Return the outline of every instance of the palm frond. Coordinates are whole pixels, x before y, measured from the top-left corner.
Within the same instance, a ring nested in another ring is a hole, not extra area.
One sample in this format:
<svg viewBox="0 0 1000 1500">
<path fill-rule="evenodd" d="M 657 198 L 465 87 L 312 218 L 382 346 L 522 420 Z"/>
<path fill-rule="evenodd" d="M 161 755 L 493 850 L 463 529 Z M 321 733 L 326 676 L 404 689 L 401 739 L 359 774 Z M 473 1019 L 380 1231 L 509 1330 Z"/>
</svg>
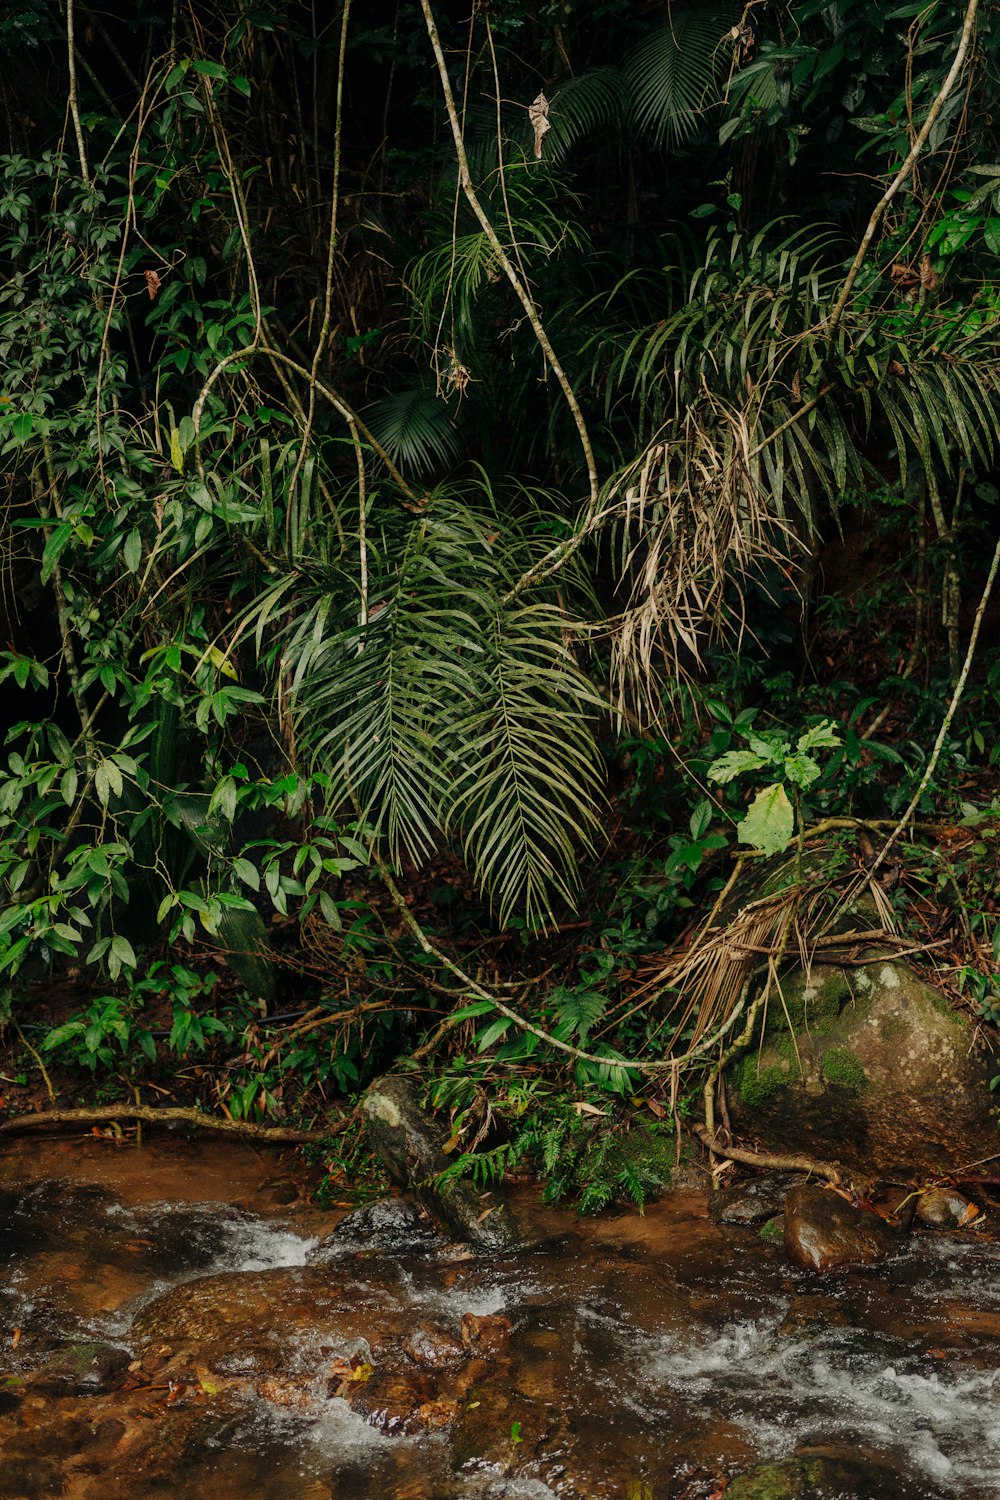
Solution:
<svg viewBox="0 0 1000 1500">
<path fill-rule="evenodd" d="M 624 81 L 618 68 L 608 67 L 590 70 L 565 80 L 553 91 L 549 111 L 550 130 L 545 140 L 543 161 L 549 168 L 560 165 L 578 142 L 591 136 L 611 132 L 620 120 L 623 111 Z"/>
<path fill-rule="evenodd" d="M 437 490 L 418 514 L 399 506 L 373 525 L 368 540 L 369 588 L 366 620 L 349 560 L 303 586 L 303 580 L 272 582 L 254 608 L 261 635 L 278 628 L 275 663 L 293 702 L 301 748 L 324 775 L 331 812 L 353 802 L 376 839 L 385 841 L 392 859 L 425 857 L 447 832 L 460 841 L 473 873 L 506 921 L 514 911 L 543 922 L 557 900 L 573 898 L 580 851 L 592 847 L 600 802 L 601 764 L 591 725 L 600 704 L 573 656 L 567 614 L 547 600 L 528 599 L 506 610 L 499 601 L 530 559 L 544 548 L 544 538 L 530 534 L 539 509 L 536 497 L 524 493 L 525 533 L 508 520 L 503 542 L 484 479 L 468 497 Z"/>
<path fill-rule="evenodd" d="M 697 9 L 671 12 L 670 16 L 633 50 L 621 66 L 627 113 L 638 132 L 660 147 L 676 148 L 696 136 L 709 109 L 720 102 L 719 76 L 725 74 L 725 36 L 733 20 L 733 6 L 707 4 Z"/>
<path fill-rule="evenodd" d="M 515 911 L 523 911 L 530 920 L 550 920 L 554 893 L 571 902 L 578 885 L 579 849 L 592 849 L 600 803 L 601 769 L 591 723 L 600 702 L 578 666 L 567 639 L 567 618 L 555 605 L 535 601 L 510 610 L 495 606 L 475 669 L 476 695 L 455 727 L 460 769 L 449 810 L 450 823 L 456 828 L 476 877 L 495 899 L 501 924 Z"/>
<path fill-rule="evenodd" d="M 425 386 L 419 384 L 392 391 L 375 403 L 364 415 L 371 432 L 404 474 L 417 478 L 426 476 L 436 468 L 447 466 L 457 458 L 459 447 L 451 415 L 446 402 Z"/>
</svg>

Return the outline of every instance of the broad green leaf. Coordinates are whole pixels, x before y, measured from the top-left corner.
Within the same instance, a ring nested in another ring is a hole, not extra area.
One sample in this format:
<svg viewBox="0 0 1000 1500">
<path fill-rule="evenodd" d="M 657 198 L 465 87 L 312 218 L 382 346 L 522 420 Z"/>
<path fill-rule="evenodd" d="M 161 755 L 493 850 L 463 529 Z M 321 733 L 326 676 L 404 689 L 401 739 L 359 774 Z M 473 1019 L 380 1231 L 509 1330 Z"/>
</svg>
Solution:
<svg viewBox="0 0 1000 1500">
<path fill-rule="evenodd" d="M 137 573 L 142 555 L 142 539 L 138 528 L 133 528 L 126 537 L 123 548 L 123 555 L 126 566 L 131 573 Z"/>
<path fill-rule="evenodd" d="M 760 791 L 738 828 L 739 842 L 749 845 L 766 855 L 778 854 L 787 849 L 792 839 L 794 828 L 794 816 L 792 806 L 782 785 L 776 783 Z"/>
<path fill-rule="evenodd" d="M 800 753 L 795 753 L 785 759 L 784 770 L 786 779 L 794 785 L 803 788 L 811 784 L 820 774 L 820 767 L 818 763 L 813 757 Z"/>
<path fill-rule="evenodd" d="M 719 757 L 708 770 L 707 780 L 724 784 L 746 771 L 757 770 L 770 763 L 770 759 L 749 750 L 731 750 Z"/>
<path fill-rule="evenodd" d="M 233 868 L 234 872 L 240 880 L 254 890 L 259 891 L 261 882 L 259 870 L 249 859 L 238 857 L 233 859 Z"/>
<path fill-rule="evenodd" d="M 689 825 L 692 838 L 697 840 L 706 832 L 711 822 L 713 810 L 712 803 L 707 799 L 703 799 L 696 806 L 691 816 Z"/>
<path fill-rule="evenodd" d="M 112 939 L 111 946 L 111 954 L 118 959 L 119 963 L 134 968 L 137 962 L 135 953 L 129 940 L 120 934 L 116 934 Z"/>
<path fill-rule="evenodd" d="M 94 779 L 97 796 L 102 806 L 108 807 L 110 795 L 113 791 L 116 796 L 120 796 L 123 789 L 123 781 L 121 769 L 110 759 L 105 759 L 97 766 Z"/>
<path fill-rule="evenodd" d="M 799 738 L 797 742 L 797 751 L 802 752 L 807 752 L 817 748 L 828 747 L 839 747 L 842 743 L 842 738 L 838 728 L 833 721 L 826 720 L 821 723 L 813 726 L 806 730 Z"/>
</svg>

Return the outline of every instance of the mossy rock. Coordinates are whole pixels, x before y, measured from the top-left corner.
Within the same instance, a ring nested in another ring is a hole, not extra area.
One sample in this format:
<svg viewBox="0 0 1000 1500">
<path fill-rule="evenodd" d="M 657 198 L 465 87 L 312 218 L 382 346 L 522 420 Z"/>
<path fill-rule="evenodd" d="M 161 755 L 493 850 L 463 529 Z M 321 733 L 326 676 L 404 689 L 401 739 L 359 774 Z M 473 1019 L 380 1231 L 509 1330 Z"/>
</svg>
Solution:
<svg viewBox="0 0 1000 1500">
<path fill-rule="evenodd" d="M 907 1493 L 890 1470 L 881 1465 L 845 1458 L 817 1457 L 794 1457 L 780 1462 L 763 1464 L 732 1480 L 726 1490 L 726 1500 L 842 1500 L 849 1495 L 854 1500 L 900 1500 Z"/>
<path fill-rule="evenodd" d="M 860 1090 L 865 1086 L 867 1079 L 861 1061 L 851 1049 L 844 1047 L 831 1047 L 822 1055 L 820 1066 L 823 1077 L 827 1083 L 853 1090 Z"/>
<path fill-rule="evenodd" d="M 875 957 L 860 967 L 815 966 L 807 977 L 801 969 L 782 978 L 782 1001 L 769 1004 L 766 1028 L 758 1031 L 753 1046 L 729 1067 L 730 1108 L 736 1129 L 762 1139 L 771 1150 L 806 1153 L 870 1173 L 902 1170 L 934 1173 L 993 1154 L 997 1147 L 996 1111 L 989 1087 L 989 1065 L 977 1049 L 971 1025 L 906 963 L 895 957 Z"/>
</svg>

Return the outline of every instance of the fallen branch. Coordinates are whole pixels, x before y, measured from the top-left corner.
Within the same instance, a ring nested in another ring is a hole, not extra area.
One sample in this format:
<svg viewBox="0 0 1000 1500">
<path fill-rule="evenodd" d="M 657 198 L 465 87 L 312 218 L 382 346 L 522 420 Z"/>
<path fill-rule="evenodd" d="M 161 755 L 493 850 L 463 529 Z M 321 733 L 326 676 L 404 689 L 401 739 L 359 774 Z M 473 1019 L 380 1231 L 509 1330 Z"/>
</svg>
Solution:
<svg viewBox="0 0 1000 1500">
<path fill-rule="evenodd" d="M 55 1109 L 15 1117 L 0 1123 L 0 1135 L 17 1133 L 23 1130 L 54 1125 L 87 1124 L 133 1120 L 148 1124 L 181 1123 L 256 1140 L 298 1143 L 320 1141 L 344 1131 L 354 1118 L 353 1113 L 335 1124 L 321 1130 L 305 1130 L 284 1126 L 266 1126 L 247 1121 L 231 1120 L 208 1114 L 195 1108 L 177 1107 L 159 1108 L 139 1105 L 114 1104 L 89 1108 Z"/>
<path fill-rule="evenodd" d="M 724 1146 L 715 1138 L 711 1137 L 706 1127 L 696 1123 L 692 1129 L 711 1154 L 746 1165 L 782 1171 L 799 1171 L 823 1178 L 835 1185 L 840 1185 L 842 1178 L 840 1169 L 834 1164 L 821 1161 L 802 1154 L 784 1154 L 752 1151 L 731 1146 Z"/>
</svg>

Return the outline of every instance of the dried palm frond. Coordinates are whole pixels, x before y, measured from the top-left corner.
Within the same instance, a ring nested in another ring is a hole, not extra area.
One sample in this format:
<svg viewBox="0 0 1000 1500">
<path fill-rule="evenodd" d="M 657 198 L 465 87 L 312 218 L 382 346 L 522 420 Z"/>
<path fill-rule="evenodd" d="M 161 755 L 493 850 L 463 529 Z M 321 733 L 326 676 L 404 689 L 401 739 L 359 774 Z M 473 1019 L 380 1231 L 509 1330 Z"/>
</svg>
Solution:
<svg viewBox="0 0 1000 1500">
<path fill-rule="evenodd" d="M 707 397 L 701 408 L 688 408 L 677 440 L 653 442 L 621 479 L 621 498 L 615 502 L 621 586 L 629 591 L 626 609 L 609 621 L 612 678 L 619 708 L 643 719 L 657 715 L 663 672 L 682 678 L 698 669 L 705 647 L 724 630 L 743 631 L 742 586 L 751 576 L 759 580 L 766 565 L 785 572 L 796 541 L 788 525 L 775 514 L 752 452 L 752 436 L 743 414 Z"/>
<path fill-rule="evenodd" d="M 670 1032 L 663 1044 L 664 1053 L 674 1051 L 682 1035 L 687 1052 L 697 1048 L 700 1041 L 722 1030 L 755 973 L 765 972 L 768 984 L 781 996 L 780 971 L 784 962 L 796 963 L 808 974 L 820 954 L 825 962 L 841 945 L 849 950 L 863 941 L 865 950 L 904 941 L 896 936 L 894 914 L 882 891 L 871 886 L 874 922 L 866 922 L 864 932 L 830 930 L 831 913 L 839 924 L 864 895 L 857 886 L 857 871 L 851 869 L 798 878 L 791 874 L 788 884 L 734 909 L 740 887 L 736 882 L 722 906 L 695 933 L 683 950 L 669 954 L 644 974 L 642 986 L 629 998 L 632 1006 L 649 1004 L 669 994 L 662 1029 Z M 842 900 L 832 901 L 838 889 Z"/>
</svg>

